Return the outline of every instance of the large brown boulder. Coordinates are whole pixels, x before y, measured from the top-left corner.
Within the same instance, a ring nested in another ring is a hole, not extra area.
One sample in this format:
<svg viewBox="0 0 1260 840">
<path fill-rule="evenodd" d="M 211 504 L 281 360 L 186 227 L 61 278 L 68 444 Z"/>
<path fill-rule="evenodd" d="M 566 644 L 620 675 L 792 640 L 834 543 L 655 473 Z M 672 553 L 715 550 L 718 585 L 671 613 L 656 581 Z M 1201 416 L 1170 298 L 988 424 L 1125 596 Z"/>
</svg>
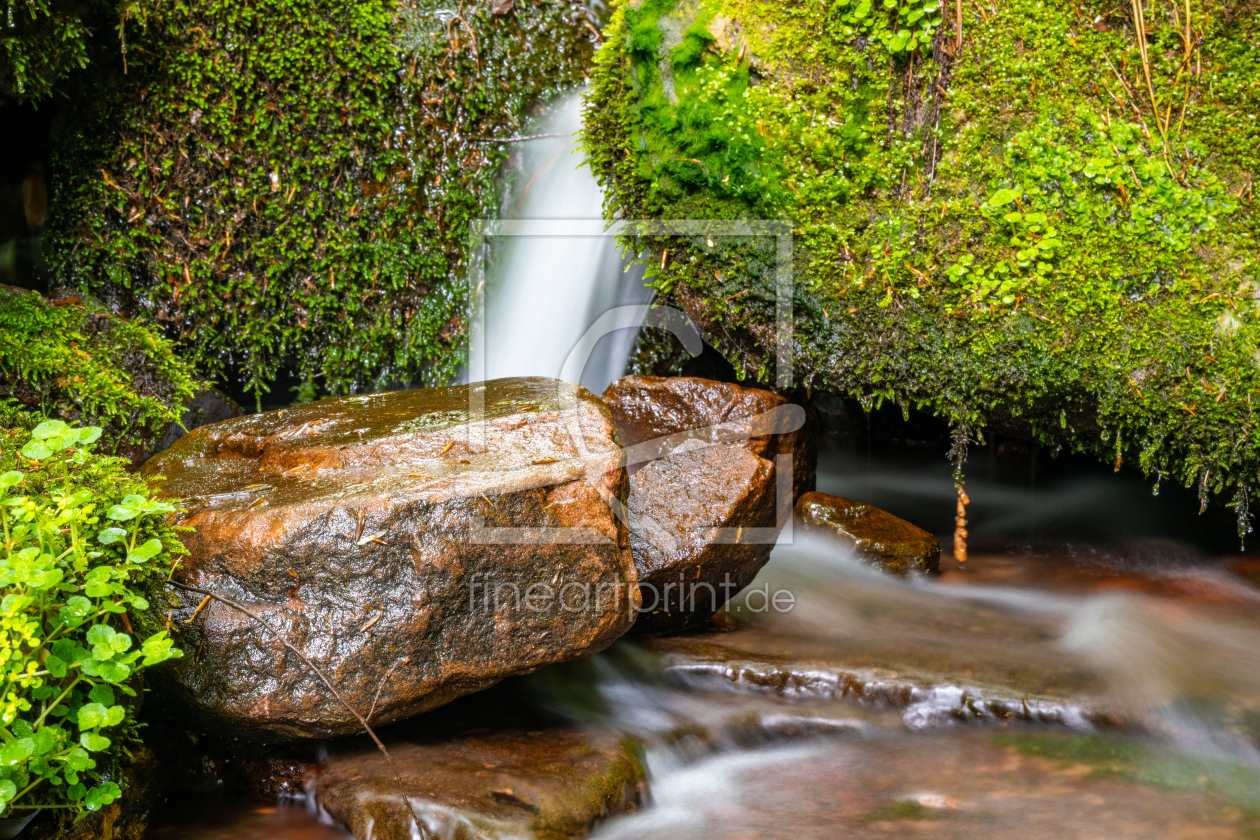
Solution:
<svg viewBox="0 0 1260 840">
<path fill-rule="evenodd" d="M 732 443 L 707 446 L 694 441 L 678 452 L 647 464 L 632 476 L 629 501 L 631 546 L 644 599 L 635 630 L 657 632 L 678 630 L 704 622 L 753 579 L 768 559 L 776 538 L 775 465 Z"/>
<path fill-rule="evenodd" d="M 794 511 L 794 523 L 805 534 L 820 534 L 836 539 L 852 548 L 859 558 L 882 570 L 901 575 L 914 571 L 934 574 L 938 572 L 941 550 L 939 542 L 933 535 L 907 521 L 872 506 L 818 492 L 804 494 L 797 502 Z"/>
<path fill-rule="evenodd" d="M 779 394 L 736 384 L 692 377 L 627 376 L 610 384 L 603 396 L 626 447 L 690 431 L 722 426 L 721 433 L 701 433 L 700 439 L 737 442 L 756 455 L 774 463 L 776 455 L 792 455 L 792 499 L 814 489 L 817 454 L 813 438 L 805 424 L 806 412 Z M 746 433 L 758 431 L 738 441 L 731 438 L 742 430 Z M 632 460 L 628 467 L 632 476 L 642 464 Z M 779 433 L 765 433 L 776 428 Z"/>
<path fill-rule="evenodd" d="M 549 379 L 503 379 L 471 386 L 336 398 L 195 429 L 145 466 L 146 476 L 166 475 L 161 492 L 186 501 L 189 556 L 176 579 L 240 601 L 326 672 L 346 701 L 375 724 L 403 718 L 518 674 L 601 650 L 630 627 L 639 591 L 626 530 L 611 510 L 627 491 L 613 424 L 604 403 L 584 389 Z M 325 737 L 359 731 L 356 719 L 279 640 L 233 608 L 213 600 L 193 616 L 201 596 L 185 593 L 175 616 L 185 657 L 167 672 L 166 693 L 197 709 L 197 724 L 210 731 L 254 737 Z M 483 406 L 485 423 L 475 422 L 477 406 Z"/>
</svg>

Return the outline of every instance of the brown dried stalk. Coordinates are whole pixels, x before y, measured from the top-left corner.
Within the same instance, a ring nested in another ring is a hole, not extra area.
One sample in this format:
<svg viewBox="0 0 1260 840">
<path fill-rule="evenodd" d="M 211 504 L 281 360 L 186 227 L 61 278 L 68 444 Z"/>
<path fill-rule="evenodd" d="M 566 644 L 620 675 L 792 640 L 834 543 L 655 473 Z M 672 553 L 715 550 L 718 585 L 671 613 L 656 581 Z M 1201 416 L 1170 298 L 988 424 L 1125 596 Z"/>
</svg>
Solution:
<svg viewBox="0 0 1260 840">
<path fill-rule="evenodd" d="M 1166 166 L 1172 175 L 1172 168 L 1168 158 L 1169 150 L 1167 135 L 1167 126 L 1165 120 L 1161 118 L 1159 106 L 1154 92 L 1146 36 L 1146 27 L 1143 8 L 1143 0 L 1131 0 L 1132 15 L 1146 84 L 1155 122 L 1163 143 L 1163 154 Z"/>
<path fill-rule="evenodd" d="M 966 510 L 966 506 L 970 500 L 961 483 L 956 484 L 958 495 L 956 513 L 956 525 L 953 552 L 955 560 L 961 565 L 967 561 L 967 540 L 968 536 Z"/>
<path fill-rule="evenodd" d="M 187 585 L 171 580 L 170 584 L 180 589 L 197 593 L 224 604 L 240 612 L 262 626 L 295 655 L 316 675 L 338 701 L 358 720 L 384 757 L 395 777 L 397 785 L 410 812 L 422 840 L 426 840 L 429 836 L 425 825 L 420 819 L 404 787 L 400 774 L 386 748 L 364 717 L 345 700 L 322 671 L 266 621 L 244 606 L 211 591 Z"/>
</svg>

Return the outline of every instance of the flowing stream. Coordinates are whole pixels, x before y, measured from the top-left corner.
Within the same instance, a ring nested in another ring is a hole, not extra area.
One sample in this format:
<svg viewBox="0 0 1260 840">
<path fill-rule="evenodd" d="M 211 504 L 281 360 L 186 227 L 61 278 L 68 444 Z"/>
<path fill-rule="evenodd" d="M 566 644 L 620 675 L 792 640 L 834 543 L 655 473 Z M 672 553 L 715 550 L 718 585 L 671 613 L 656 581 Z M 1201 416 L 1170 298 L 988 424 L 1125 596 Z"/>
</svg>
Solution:
<svg viewBox="0 0 1260 840">
<path fill-rule="evenodd" d="M 584 725 L 623 733 L 641 746 L 649 780 L 645 806 L 632 815 L 610 818 L 593 831 L 598 840 L 666 838 L 976 838 L 1255 837 L 1260 796 L 1260 566 L 1243 556 L 1212 559 L 1185 542 L 1149 542 L 1134 525 L 1159 507 L 1151 495 L 1131 496 L 1122 482 L 1100 489 L 1089 472 L 1041 482 L 1036 496 L 1062 539 L 1033 545 L 995 539 L 1024 528 L 1012 510 L 1028 498 L 1022 484 L 976 481 L 978 550 L 963 570 L 946 558 L 936 579 L 900 579 L 873 572 L 833 542 L 784 536 L 759 578 L 727 607 L 726 629 L 650 640 L 628 638 L 591 659 L 549 668 L 521 680 L 513 694 Z M 155 838 L 277 837 L 310 840 L 348 836 L 293 802 L 276 806 L 245 805 L 154 831 Z M 925 482 L 910 481 L 915 469 L 936 471 L 933 457 L 897 461 L 830 448 L 822 453 L 820 485 L 855 495 L 864 486 L 881 488 L 881 502 L 897 513 L 923 502 Z M 789 610 L 767 608 L 765 594 L 790 591 L 795 601 Z M 1097 511 L 1124 505 L 1130 510 L 1107 525 Z"/>
</svg>

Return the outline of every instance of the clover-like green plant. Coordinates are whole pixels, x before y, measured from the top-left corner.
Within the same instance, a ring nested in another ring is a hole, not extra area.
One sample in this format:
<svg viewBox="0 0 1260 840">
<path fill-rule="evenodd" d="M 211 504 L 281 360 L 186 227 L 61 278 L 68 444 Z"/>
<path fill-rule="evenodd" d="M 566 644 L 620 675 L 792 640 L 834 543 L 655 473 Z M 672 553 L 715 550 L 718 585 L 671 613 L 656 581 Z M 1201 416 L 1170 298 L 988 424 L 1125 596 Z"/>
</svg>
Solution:
<svg viewBox="0 0 1260 840">
<path fill-rule="evenodd" d="M 891 55 L 908 54 L 930 44 L 942 20 L 939 1 L 934 0 L 884 0 L 883 5 L 893 16 L 891 31 L 883 35 L 881 40 Z"/>
<path fill-rule="evenodd" d="M 141 669 L 182 655 L 164 631 L 152 626 L 146 593 L 162 582 L 183 550 L 166 515 L 177 510 L 171 503 L 148 498 L 146 485 L 124 472 L 125 460 L 98 456 L 91 449 L 102 433 L 99 427 L 77 427 L 49 419 L 30 429 L 0 429 L 0 584 L 5 588 L 0 610 L 0 815 L 33 808 L 67 808 L 83 813 L 100 809 L 120 795 L 118 770 L 128 738 L 134 737 L 135 677 Z"/>
<path fill-rule="evenodd" d="M 940 0 L 849 0 L 840 0 L 836 5 L 840 20 L 849 28 L 851 34 L 873 35 L 878 31 L 879 40 L 891 55 L 908 55 L 921 48 L 929 45 L 942 21 Z M 885 20 L 881 21 L 874 9 L 876 5 L 884 11 Z M 887 23 L 887 29 L 881 29 L 879 23 Z"/>
</svg>

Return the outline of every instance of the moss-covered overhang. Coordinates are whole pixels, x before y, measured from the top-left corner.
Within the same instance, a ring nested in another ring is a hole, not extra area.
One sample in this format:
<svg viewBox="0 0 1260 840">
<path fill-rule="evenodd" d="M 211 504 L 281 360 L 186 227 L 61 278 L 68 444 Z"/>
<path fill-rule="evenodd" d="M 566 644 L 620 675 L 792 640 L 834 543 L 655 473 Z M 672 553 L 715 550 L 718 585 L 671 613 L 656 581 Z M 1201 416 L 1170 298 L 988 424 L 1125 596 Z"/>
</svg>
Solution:
<svg viewBox="0 0 1260 840">
<path fill-rule="evenodd" d="M 950 7 L 920 0 L 776 3 L 757 0 L 641 0 L 621 5 L 607 31 L 587 110 L 586 141 L 594 169 L 609 192 L 607 212 L 627 218 L 787 218 L 794 231 L 794 343 L 798 384 L 853 395 L 869 405 L 889 400 L 949 417 L 962 440 L 988 424 L 1023 430 L 1051 445 L 1091 450 L 1110 461 L 1134 459 L 1150 474 L 1232 495 L 1244 530 L 1248 490 L 1260 480 L 1260 440 L 1254 432 L 1260 389 L 1257 313 L 1260 247 L 1253 181 L 1260 168 L 1260 9 L 1247 2 L 1053 3 L 1022 0 L 964 5 L 960 32 Z M 654 279 L 665 300 L 684 306 L 736 366 L 767 380 L 774 375 L 773 255 L 753 241 L 711 245 L 702 238 L 652 242 Z"/>
</svg>

